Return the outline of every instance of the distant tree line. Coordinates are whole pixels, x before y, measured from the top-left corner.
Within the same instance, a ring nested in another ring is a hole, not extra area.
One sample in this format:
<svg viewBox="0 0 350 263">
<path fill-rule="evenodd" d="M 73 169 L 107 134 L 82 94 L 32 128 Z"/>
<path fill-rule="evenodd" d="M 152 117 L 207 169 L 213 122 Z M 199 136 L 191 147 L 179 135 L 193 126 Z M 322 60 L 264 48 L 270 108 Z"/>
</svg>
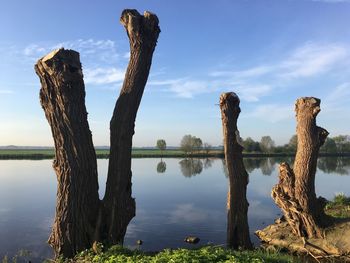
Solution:
<svg viewBox="0 0 350 263">
<path fill-rule="evenodd" d="M 250 137 L 241 140 L 242 145 L 245 153 L 295 153 L 297 148 L 297 136 L 293 135 L 289 140 L 288 144 L 280 145 L 276 146 L 274 140 L 269 136 L 262 136 L 260 141 L 255 141 Z M 195 153 L 203 152 L 207 154 L 213 149 L 212 145 L 208 143 L 203 143 L 201 138 L 188 134 L 189 135 L 184 135 L 180 143 L 180 149 L 189 156 Z M 350 135 L 338 135 L 340 136 L 331 137 L 327 138 L 324 144 L 320 149 L 320 153 L 350 153 Z M 163 153 L 166 148 L 166 143 L 164 139 L 158 139 L 156 147 Z"/>
<path fill-rule="evenodd" d="M 254 140 L 250 137 L 249 137 L 242 141 L 242 145 L 244 148 L 244 152 L 248 152 L 252 153 L 256 152 L 269 153 L 295 153 L 297 148 L 297 136 L 293 135 L 287 144 L 280 146 L 276 146 L 274 141 L 272 140 L 270 136 L 263 136 L 259 142 Z M 325 153 L 350 153 L 350 135 L 338 135 L 340 136 L 331 137 L 327 138 L 324 144 L 320 149 L 320 152 Z"/>
</svg>

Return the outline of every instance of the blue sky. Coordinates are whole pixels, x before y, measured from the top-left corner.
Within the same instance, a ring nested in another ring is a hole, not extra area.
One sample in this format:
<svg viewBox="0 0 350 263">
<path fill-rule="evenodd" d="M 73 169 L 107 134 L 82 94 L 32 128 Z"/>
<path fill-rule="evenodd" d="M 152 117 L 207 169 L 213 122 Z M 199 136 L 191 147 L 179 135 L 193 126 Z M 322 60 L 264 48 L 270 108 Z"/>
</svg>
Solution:
<svg viewBox="0 0 350 263">
<path fill-rule="evenodd" d="M 234 91 L 241 97 L 241 112 L 239 125 L 241 136 L 260 140 L 261 136 L 269 135 L 279 144 L 286 143 L 295 132 L 294 103 L 297 98 L 303 96 L 313 96 L 321 99 L 321 112 L 318 117 L 318 124 L 328 130 L 331 136 L 350 133 L 349 117 L 350 113 L 350 0 L 320 0 L 232 1 L 228 0 L 178 1 L 133 0 L 107 1 L 94 1 L 2 0 L 0 11 L 0 145 L 53 145 L 50 130 L 39 103 L 40 82 L 33 69 L 35 62 L 50 51 L 61 46 L 80 51 L 86 89 L 86 104 L 95 145 L 109 145 L 109 122 L 123 79 L 128 60 L 129 45 L 125 31 L 119 22 L 120 13 L 126 8 L 134 8 L 141 12 L 148 10 L 158 14 L 162 31 L 155 51 L 150 75 L 137 117 L 134 139 L 134 146 L 154 146 L 157 139 L 164 138 L 168 145 L 178 145 L 183 135 L 192 134 L 213 145 L 222 144 L 222 129 L 218 102 L 221 92 Z"/>
</svg>

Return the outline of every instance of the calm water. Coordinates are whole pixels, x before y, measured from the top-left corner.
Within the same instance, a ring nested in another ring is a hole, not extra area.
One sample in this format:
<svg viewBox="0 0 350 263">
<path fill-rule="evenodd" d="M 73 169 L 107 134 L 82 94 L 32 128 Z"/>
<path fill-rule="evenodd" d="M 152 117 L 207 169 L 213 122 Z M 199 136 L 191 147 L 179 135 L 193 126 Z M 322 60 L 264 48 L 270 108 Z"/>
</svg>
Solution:
<svg viewBox="0 0 350 263">
<path fill-rule="evenodd" d="M 125 240 L 127 246 L 133 248 L 137 239 L 144 240 L 143 250 L 158 250 L 169 247 L 173 248 L 193 246 L 183 242 L 184 236 L 195 235 L 201 238 L 199 246 L 210 242 L 217 244 L 224 244 L 226 237 L 226 198 L 228 186 L 222 159 L 201 159 L 189 160 L 170 158 L 162 161 L 158 159 L 133 159 L 133 195 L 136 199 L 137 208 L 136 216 L 129 225 Z M 22 249 L 29 250 L 32 254 L 29 258 L 39 261 L 52 256 L 52 251 L 46 243 L 54 216 L 55 209 L 56 179 L 51 164 L 51 160 L 30 161 L 24 160 L 0 160 L 0 260 L 5 254 L 12 256 Z M 252 240 L 258 245 L 258 240 L 253 234 L 255 230 L 260 229 L 269 224 L 279 215 L 280 211 L 274 204 L 270 196 L 270 190 L 277 181 L 277 162 L 282 161 L 269 158 L 259 159 L 246 159 L 246 167 L 250 175 L 250 182 L 248 186 L 249 212 L 249 222 Z M 341 192 L 350 195 L 350 158 L 320 158 L 318 166 L 316 185 L 317 193 L 329 199 Z M 100 177 L 100 194 L 104 192 L 108 160 L 98 159 L 98 166 Z"/>
</svg>

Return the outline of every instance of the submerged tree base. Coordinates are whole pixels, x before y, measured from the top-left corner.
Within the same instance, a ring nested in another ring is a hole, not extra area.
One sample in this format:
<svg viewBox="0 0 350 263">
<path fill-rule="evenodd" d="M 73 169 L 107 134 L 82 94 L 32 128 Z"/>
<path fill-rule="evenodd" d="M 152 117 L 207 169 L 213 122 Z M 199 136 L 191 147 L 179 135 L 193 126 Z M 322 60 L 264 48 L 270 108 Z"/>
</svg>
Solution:
<svg viewBox="0 0 350 263">
<path fill-rule="evenodd" d="M 275 224 L 269 226 L 262 230 L 259 230 L 254 233 L 264 242 L 264 246 L 269 247 L 276 247 L 280 249 L 283 248 L 291 252 L 302 253 L 308 254 L 316 259 L 335 258 L 340 259 L 340 262 L 350 262 L 350 218 L 346 218 L 342 219 L 336 219 L 333 225 L 323 230 L 324 238 L 310 238 L 308 239 L 299 237 L 293 234 L 292 229 L 286 220 L 276 220 Z"/>
</svg>

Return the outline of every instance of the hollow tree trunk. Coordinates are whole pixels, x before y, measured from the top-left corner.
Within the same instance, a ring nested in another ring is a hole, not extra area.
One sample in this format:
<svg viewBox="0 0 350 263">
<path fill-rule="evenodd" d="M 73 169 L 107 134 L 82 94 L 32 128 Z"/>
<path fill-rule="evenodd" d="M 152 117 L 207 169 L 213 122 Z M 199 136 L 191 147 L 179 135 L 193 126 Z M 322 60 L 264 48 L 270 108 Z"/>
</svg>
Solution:
<svg viewBox="0 0 350 263">
<path fill-rule="evenodd" d="M 272 197 L 276 203 L 282 210 L 288 222 L 297 236 L 310 238 L 313 237 L 323 238 L 323 233 L 322 228 L 326 226 L 328 221 L 323 209 L 325 204 L 324 199 L 316 197 L 315 188 L 315 177 L 317 161 L 319 149 L 323 144 L 328 134 L 326 130 L 320 127 L 316 126 L 316 117 L 320 110 L 320 100 L 312 97 L 305 97 L 297 100 L 295 108 L 297 123 L 297 151 L 293 171 L 286 162 L 280 165 L 279 182 L 272 190 Z"/>
<path fill-rule="evenodd" d="M 58 182 L 55 220 L 48 243 L 53 247 L 56 254 L 71 257 L 77 252 L 90 247 L 93 241 L 96 222 L 96 216 L 99 206 L 97 168 L 95 152 L 87 119 L 87 112 L 85 106 L 85 91 L 82 72 L 79 57 L 79 53 L 72 50 L 66 50 L 62 48 L 52 52 L 38 61 L 35 67 L 36 72 L 40 79 L 42 87 L 40 91 L 40 102 L 50 125 L 55 146 L 55 159 L 53 163 L 53 167 L 56 173 Z"/>
<path fill-rule="evenodd" d="M 132 174 L 131 169 L 131 155 L 132 139 L 134 132 L 134 125 L 137 112 L 143 93 L 146 83 L 151 65 L 153 52 L 155 48 L 160 30 L 158 24 L 158 17 L 146 11 L 142 17 L 136 10 L 124 10 L 120 20 L 127 32 L 130 43 L 130 59 L 123 85 L 120 95 L 116 103 L 112 118 L 110 122 L 110 155 L 106 191 L 104 198 L 104 212 L 106 217 L 106 221 L 104 227 L 107 234 L 105 238 L 111 243 L 123 243 L 123 241 L 127 226 L 132 218 L 135 216 L 135 202 L 131 195 L 131 178 Z"/>
<path fill-rule="evenodd" d="M 223 93 L 220 98 L 220 104 L 223 129 L 224 147 L 226 166 L 228 171 L 229 183 L 229 187 L 227 203 L 228 215 L 227 240 L 228 246 L 235 249 L 239 248 L 252 249 L 252 244 L 250 239 L 247 213 L 249 205 L 246 196 L 246 192 L 248 181 L 248 175 L 244 167 L 242 153 L 243 148 L 241 144 L 241 140 L 239 136 L 239 132 L 237 128 L 237 121 L 240 111 L 239 105 L 240 101 L 238 97 L 235 93 Z"/>
</svg>

